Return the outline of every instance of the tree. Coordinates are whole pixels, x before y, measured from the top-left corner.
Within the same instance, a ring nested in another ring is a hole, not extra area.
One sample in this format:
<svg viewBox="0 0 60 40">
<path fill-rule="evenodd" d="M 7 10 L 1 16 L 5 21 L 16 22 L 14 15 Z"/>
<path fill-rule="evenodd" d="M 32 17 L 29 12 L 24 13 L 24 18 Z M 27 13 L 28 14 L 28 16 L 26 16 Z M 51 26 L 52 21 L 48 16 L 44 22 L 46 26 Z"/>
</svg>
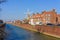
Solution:
<svg viewBox="0 0 60 40">
<path fill-rule="evenodd" d="M 6 2 L 6 0 L 0 0 L 0 4 L 4 2 Z"/>
<path fill-rule="evenodd" d="M 5 2 L 7 1 L 5 0 L 0 0 L 0 4 L 4 3 Z M 0 12 L 2 10 L 0 7 Z"/>
</svg>

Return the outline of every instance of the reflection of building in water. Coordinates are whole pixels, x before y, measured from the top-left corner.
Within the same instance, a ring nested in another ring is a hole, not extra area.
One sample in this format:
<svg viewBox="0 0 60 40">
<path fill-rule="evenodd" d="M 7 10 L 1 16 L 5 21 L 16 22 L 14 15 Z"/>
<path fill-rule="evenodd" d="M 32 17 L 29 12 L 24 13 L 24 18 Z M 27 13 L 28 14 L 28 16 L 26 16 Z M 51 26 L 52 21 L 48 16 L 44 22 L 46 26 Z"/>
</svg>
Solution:
<svg viewBox="0 0 60 40">
<path fill-rule="evenodd" d="M 28 16 L 29 20 L 29 24 L 34 25 L 40 25 L 49 23 L 56 24 L 58 21 L 60 24 L 60 18 L 56 12 L 54 8 L 52 11 L 44 11 L 40 14 L 41 13 L 33 14 L 32 16 Z"/>
</svg>

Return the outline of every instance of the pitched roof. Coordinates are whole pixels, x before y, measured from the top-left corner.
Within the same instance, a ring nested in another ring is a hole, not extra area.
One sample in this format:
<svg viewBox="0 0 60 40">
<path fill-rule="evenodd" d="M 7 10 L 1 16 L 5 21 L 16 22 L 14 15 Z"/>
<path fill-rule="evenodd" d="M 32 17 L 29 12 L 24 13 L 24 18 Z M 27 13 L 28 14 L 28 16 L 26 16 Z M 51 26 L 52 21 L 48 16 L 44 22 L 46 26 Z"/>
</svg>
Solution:
<svg viewBox="0 0 60 40">
<path fill-rule="evenodd" d="M 36 14 L 31 16 L 33 17 L 31 18 L 40 18 L 41 16 L 41 14 Z"/>
</svg>

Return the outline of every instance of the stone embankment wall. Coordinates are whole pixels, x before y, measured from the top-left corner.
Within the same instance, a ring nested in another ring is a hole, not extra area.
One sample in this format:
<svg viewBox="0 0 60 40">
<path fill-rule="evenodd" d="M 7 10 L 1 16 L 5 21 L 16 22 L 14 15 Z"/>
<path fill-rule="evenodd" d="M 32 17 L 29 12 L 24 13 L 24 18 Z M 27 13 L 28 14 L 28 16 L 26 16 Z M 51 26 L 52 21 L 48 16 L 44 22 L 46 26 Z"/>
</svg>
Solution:
<svg viewBox="0 0 60 40">
<path fill-rule="evenodd" d="M 12 25 L 14 25 L 25 29 L 38 32 L 48 35 L 60 38 L 60 26 L 49 26 L 43 25 L 39 26 L 39 25 L 34 26 L 27 24 L 16 24 L 12 23 Z"/>
<path fill-rule="evenodd" d="M 46 26 L 35 26 L 35 30 L 36 28 L 39 32 L 43 33 L 47 33 L 52 35 L 53 37 L 53 35 L 60 38 L 60 27 L 58 26 L 48 26 L 44 25 Z"/>
</svg>

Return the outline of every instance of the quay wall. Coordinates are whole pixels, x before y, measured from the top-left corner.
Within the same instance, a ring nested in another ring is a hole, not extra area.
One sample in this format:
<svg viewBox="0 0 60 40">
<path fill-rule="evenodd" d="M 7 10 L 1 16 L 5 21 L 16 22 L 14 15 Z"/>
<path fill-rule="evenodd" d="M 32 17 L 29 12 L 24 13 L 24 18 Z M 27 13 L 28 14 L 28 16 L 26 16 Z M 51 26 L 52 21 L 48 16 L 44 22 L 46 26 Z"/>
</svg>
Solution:
<svg viewBox="0 0 60 40">
<path fill-rule="evenodd" d="M 29 30 L 42 33 L 48 35 L 53 36 L 59 38 L 60 38 L 60 27 L 58 26 L 54 26 L 54 27 L 52 26 L 48 26 L 44 25 L 40 26 L 36 25 L 38 26 L 34 26 L 27 24 L 20 24 L 8 23 L 22 28 Z"/>
</svg>

